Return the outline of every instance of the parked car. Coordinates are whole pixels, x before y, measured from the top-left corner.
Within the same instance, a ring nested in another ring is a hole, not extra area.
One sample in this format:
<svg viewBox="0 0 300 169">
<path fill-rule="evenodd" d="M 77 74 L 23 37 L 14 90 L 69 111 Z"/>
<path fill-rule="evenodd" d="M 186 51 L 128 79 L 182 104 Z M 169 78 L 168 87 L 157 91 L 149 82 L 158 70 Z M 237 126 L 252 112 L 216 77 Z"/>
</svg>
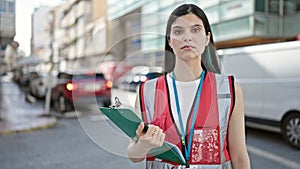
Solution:
<svg viewBox="0 0 300 169">
<path fill-rule="evenodd" d="M 163 72 L 161 67 L 154 67 L 138 66 L 140 67 L 135 67 L 129 72 L 125 75 L 120 78 L 118 82 L 118 88 L 124 90 L 133 91 L 131 92 L 136 92 L 138 86 L 140 85 L 147 80 L 153 79 L 163 75 Z"/>
<path fill-rule="evenodd" d="M 2 59 L 1 55 L 0 55 L 0 76 L 2 76 L 6 74 L 7 70 L 7 66 L 5 62 L 3 61 L 1 61 Z"/>
<path fill-rule="evenodd" d="M 111 81 L 105 79 L 104 75 L 101 73 L 87 73 L 75 74 L 64 72 L 62 72 L 57 75 L 57 82 L 56 86 L 52 89 L 52 93 L 51 98 L 53 105 L 59 112 L 63 113 L 73 109 L 75 103 L 81 104 L 82 103 L 92 103 L 96 98 L 97 103 L 103 106 L 109 106 L 110 104 L 111 89 L 112 85 Z"/>
<path fill-rule="evenodd" d="M 286 42 L 253 46 L 228 49 L 223 50 L 222 63 L 224 70 L 226 74 L 234 74 L 237 80 L 243 89 L 245 104 L 245 118 L 247 126 L 267 130 L 278 132 L 282 134 L 284 140 L 290 145 L 296 148 L 300 149 L 300 64 L 300 59 L 299 55 L 300 51 L 300 41 L 296 41 L 292 42 Z"/>
<path fill-rule="evenodd" d="M 35 78 L 30 80 L 29 85 L 29 91 L 32 96 L 39 98 L 44 98 L 46 94 L 47 86 L 47 74 L 40 74 Z"/>
<path fill-rule="evenodd" d="M 28 88 L 30 83 L 30 81 L 32 81 L 34 79 L 38 78 L 39 76 L 38 72 L 34 71 L 31 71 L 23 73 L 23 76 L 22 74 L 19 80 L 19 84 L 21 87 Z"/>
</svg>

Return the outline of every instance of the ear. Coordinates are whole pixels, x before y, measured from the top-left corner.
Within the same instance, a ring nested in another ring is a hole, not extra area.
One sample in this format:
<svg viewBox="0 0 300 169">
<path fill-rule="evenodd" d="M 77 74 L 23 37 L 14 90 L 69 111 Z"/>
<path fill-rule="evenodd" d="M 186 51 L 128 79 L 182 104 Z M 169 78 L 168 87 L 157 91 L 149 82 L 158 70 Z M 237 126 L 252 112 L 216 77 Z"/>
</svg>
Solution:
<svg viewBox="0 0 300 169">
<path fill-rule="evenodd" d="M 170 38 L 167 39 L 167 40 L 170 47 L 173 49 L 170 41 Z"/>
<path fill-rule="evenodd" d="M 206 45 L 205 43 L 206 47 L 208 45 L 210 41 L 211 33 L 209 31 L 206 37 Z"/>
</svg>

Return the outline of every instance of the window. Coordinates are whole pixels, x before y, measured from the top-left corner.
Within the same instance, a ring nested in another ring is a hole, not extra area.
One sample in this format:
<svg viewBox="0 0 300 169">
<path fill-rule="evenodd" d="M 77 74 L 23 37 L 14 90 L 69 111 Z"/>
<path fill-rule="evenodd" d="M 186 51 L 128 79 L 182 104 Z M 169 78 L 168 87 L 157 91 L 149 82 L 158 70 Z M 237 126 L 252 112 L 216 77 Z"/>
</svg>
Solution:
<svg viewBox="0 0 300 169">
<path fill-rule="evenodd" d="M 265 0 L 255 0 L 255 11 L 264 12 L 265 12 Z"/>
<path fill-rule="evenodd" d="M 5 2 L 2 0 L 0 0 L 0 13 L 5 12 Z"/>
<path fill-rule="evenodd" d="M 279 4 L 280 4 L 279 0 L 269 0 L 269 13 L 272 14 L 279 15 Z"/>
<path fill-rule="evenodd" d="M 220 6 L 220 20 L 224 21 L 233 19 L 238 18 L 249 15 L 252 15 L 254 11 L 253 1 L 249 0 L 238 0 L 234 1 L 231 1 L 226 3 L 222 3 Z"/>
<path fill-rule="evenodd" d="M 285 15 L 289 15 L 293 14 L 298 13 L 300 12 L 300 0 L 285 0 L 284 3 L 284 13 Z"/>
<path fill-rule="evenodd" d="M 15 13 L 15 2 L 14 1 L 10 1 L 9 3 L 8 1 L 8 11 L 11 13 Z"/>
<path fill-rule="evenodd" d="M 0 13 L 15 13 L 15 2 L 11 0 L 0 0 Z"/>
<path fill-rule="evenodd" d="M 220 19 L 219 16 L 220 16 L 219 11 L 219 7 L 217 6 L 213 6 L 215 7 L 206 8 L 205 11 L 207 15 L 208 19 L 210 23 L 211 24 L 218 23 Z"/>
<path fill-rule="evenodd" d="M 72 79 L 73 76 L 71 74 L 65 73 L 59 73 L 57 77 L 59 78 L 57 79 Z"/>
</svg>

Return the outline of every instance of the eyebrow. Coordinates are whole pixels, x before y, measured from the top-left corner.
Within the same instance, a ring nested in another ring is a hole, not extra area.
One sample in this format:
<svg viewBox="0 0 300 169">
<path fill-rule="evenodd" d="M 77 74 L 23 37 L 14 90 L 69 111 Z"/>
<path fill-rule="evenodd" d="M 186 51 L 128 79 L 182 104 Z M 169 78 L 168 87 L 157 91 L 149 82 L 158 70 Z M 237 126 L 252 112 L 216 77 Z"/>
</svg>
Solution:
<svg viewBox="0 0 300 169">
<path fill-rule="evenodd" d="M 178 28 L 182 28 L 182 26 L 173 26 L 172 29 Z"/>
<path fill-rule="evenodd" d="M 193 24 L 195 25 L 191 25 L 191 27 L 200 27 L 204 28 L 204 25 L 198 24 Z M 176 25 L 172 27 L 172 29 L 177 28 L 182 28 L 182 26 Z"/>
<path fill-rule="evenodd" d="M 192 26 L 200 27 L 204 27 L 205 26 L 200 24 L 196 24 Z"/>
</svg>

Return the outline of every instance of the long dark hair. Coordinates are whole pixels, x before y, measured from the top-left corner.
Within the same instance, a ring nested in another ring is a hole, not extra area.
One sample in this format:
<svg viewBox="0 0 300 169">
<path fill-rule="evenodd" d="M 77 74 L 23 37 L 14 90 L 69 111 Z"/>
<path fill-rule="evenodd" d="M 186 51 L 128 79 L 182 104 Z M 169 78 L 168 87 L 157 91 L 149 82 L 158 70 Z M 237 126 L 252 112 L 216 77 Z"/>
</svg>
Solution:
<svg viewBox="0 0 300 169">
<path fill-rule="evenodd" d="M 209 45 L 205 48 L 205 50 L 202 55 L 201 62 L 203 69 L 216 73 L 221 73 L 220 65 L 219 62 L 214 45 L 213 35 L 211 29 L 209 22 L 206 15 L 202 9 L 195 5 L 191 4 L 183 4 L 175 9 L 171 14 L 168 20 L 167 25 L 165 39 L 165 71 L 168 72 L 172 72 L 174 68 L 175 64 L 175 60 L 176 58 L 174 53 L 172 49 L 169 44 L 171 28 L 171 26 L 175 20 L 179 17 L 187 14 L 192 13 L 199 17 L 203 22 L 205 28 L 205 32 L 207 36 L 210 31 L 210 41 Z"/>
</svg>

